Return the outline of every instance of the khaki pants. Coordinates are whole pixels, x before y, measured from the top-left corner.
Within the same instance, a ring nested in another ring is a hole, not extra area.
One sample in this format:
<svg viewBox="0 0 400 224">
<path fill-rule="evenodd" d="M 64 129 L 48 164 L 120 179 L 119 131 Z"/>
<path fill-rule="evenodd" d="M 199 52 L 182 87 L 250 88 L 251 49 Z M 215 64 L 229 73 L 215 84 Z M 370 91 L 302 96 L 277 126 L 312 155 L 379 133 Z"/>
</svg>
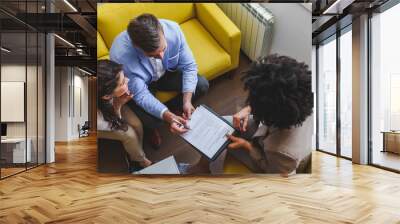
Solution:
<svg viewBox="0 0 400 224">
<path fill-rule="evenodd" d="M 98 130 L 97 134 L 98 138 L 117 140 L 121 141 L 125 149 L 129 155 L 131 161 L 142 162 L 146 158 L 143 149 L 143 129 L 141 121 L 138 118 L 135 113 L 130 110 L 128 106 L 124 105 L 121 110 L 121 114 L 123 118 L 128 124 L 128 131 L 119 130 L 107 131 L 102 130 Z"/>
</svg>

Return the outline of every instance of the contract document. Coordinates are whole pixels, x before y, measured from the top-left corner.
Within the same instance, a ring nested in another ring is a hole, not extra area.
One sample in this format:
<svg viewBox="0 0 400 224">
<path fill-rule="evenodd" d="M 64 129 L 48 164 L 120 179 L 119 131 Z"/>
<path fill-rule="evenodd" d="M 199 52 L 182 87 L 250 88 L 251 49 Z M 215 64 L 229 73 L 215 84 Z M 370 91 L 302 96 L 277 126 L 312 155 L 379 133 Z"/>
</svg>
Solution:
<svg viewBox="0 0 400 224">
<path fill-rule="evenodd" d="M 230 135 L 234 133 L 235 130 L 230 123 L 218 115 L 213 111 L 205 105 L 198 106 L 193 113 L 190 120 L 188 122 L 189 131 L 181 135 L 184 139 L 196 149 L 210 160 L 215 160 L 230 142 L 226 135 Z"/>
</svg>

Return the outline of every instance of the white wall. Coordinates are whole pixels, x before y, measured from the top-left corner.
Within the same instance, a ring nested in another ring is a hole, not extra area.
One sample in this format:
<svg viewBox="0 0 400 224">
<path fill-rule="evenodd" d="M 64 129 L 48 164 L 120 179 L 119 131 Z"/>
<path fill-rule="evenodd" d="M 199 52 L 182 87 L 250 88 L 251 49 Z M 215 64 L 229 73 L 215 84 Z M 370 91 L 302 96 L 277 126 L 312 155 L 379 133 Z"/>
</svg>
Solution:
<svg viewBox="0 0 400 224">
<path fill-rule="evenodd" d="M 55 141 L 68 141 L 69 137 L 68 133 L 70 132 L 69 129 L 69 109 L 69 89 L 70 79 L 68 71 L 69 71 L 67 67 L 56 67 L 55 70 L 55 111 L 54 115 L 55 119 Z"/>
<path fill-rule="evenodd" d="M 55 101 L 55 37 L 51 32 L 46 35 L 46 75 L 45 79 L 46 85 L 46 144 L 46 163 L 50 163 L 55 162 Z M 48 8 L 50 12 L 54 12 L 54 7 L 50 1 L 46 1 L 46 8 Z"/>
<path fill-rule="evenodd" d="M 2 65 L 1 68 L 1 80 L 4 81 L 18 81 L 25 82 L 26 69 L 25 65 L 11 64 L 7 65 Z M 25 122 L 10 122 L 12 123 L 7 123 L 7 137 L 25 137 Z M 5 110 L 8 108 L 1 108 L 1 110 Z M 32 69 L 28 67 L 28 70 Z"/>
<path fill-rule="evenodd" d="M 27 99 L 27 119 L 29 123 L 28 126 L 28 138 L 30 132 L 31 134 L 30 127 L 32 130 L 36 130 L 36 122 L 37 118 L 36 109 L 37 105 L 36 92 L 36 80 L 33 80 L 30 75 L 34 74 L 36 78 L 36 66 L 29 66 L 25 67 L 25 65 L 11 64 L 1 65 L 1 81 L 11 81 L 26 82 L 25 78 L 26 74 L 26 70 L 28 72 L 28 76 Z M 8 137 L 25 137 L 25 122 L 8 122 L 7 129 L 7 133 Z M 7 108 L 0 108 L 3 110 L 7 110 Z"/>
<path fill-rule="evenodd" d="M 367 38 L 368 26 L 368 15 L 362 15 L 354 19 L 352 23 L 352 75 L 353 73 L 352 82 L 352 158 L 352 162 L 360 164 L 367 164 L 368 160 L 368 78 L 367 67 L 368 57 L 367 59 L 368 51 L 368 42 Z"/>
<path fill-rule="evenodd" d="M 68 141 L 79 138 L 78 128 L 78 124 L 83 125 L 88 119 L 88 78 L 83 76 L 81 72 L 75 68 L 69 67 L 56 67 L 55 96 L 55 137 L 55 141 Z"/>
<path fill-rule="evenodd" d="M 72 108 L 72 112 L 73 118 L 71 122 L 72 122 L 72 130 L 71 134 L 74 138 L 78 138 L 79 136 L 78 130 L 77 128 L 78 124 L 83 125 L 85 121 L 88 121 L 88 80 L 87 76 L 84 77 L 80 75 L 76 75 L 76 71 L 75 69 L 74 81 L 73 86 L 74 84 L 74 93 L 73 91 L 74 96 L 72 96 L 74 100 L 74 108 Z M 83 73 L 78 73 L 81 74 Z"/>
<path fill-rule="evenodd" d="M 44 157 L 44 136 L 45 132 L 44 127 L 45 122 L 44 119 L 44 83 L 42 69 L 41 67 L 17 64 L 3 64 L 1 67 L 1 81 L 12 81 L 25 82 L 26 84 L 27 95 L 26 100 L 26 108 L 22 108 L 22 111 L 26 109 L 27 119 L 25 122 L 7 122 L 7 137 L 12 138 L 24 138 L 26 132 L 27 138 L 31 139 L 32 158 L 35 158 L 33 161 L 36 162 L 36 157 L 37 149 L 39 154 L 39 163 L 44 163 Z M 9 110 L 9 108 L 1 108 L 1 110 Z M 25 79 L 27 76 L 27 82 Z"/>
<path fill-rule="evenodd" d="M 283 55 L 289 56 L 299 61 L 304 62 L 311 67 L 312 36 L 312 22 L 311 3 L 262 3 L 262 5 L 268 9 L 274 16 L 275 20 L 273 38 L 270 51 L 271 54 L 276 53 Z"/>
</svg>

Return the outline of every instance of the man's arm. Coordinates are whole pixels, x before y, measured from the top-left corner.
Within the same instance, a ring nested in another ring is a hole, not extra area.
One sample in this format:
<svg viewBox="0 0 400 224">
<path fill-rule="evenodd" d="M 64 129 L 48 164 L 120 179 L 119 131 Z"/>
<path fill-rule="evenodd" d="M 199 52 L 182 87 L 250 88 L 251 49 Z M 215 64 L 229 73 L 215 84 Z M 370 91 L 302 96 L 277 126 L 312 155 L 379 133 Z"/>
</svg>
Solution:
<svg viewBox="0 0 400 224">
<path fill-rule="evenodd" d="M 179 53 L 178 69 L 182 70 L 182 82 L 183 104 L 183 109 L 185 118 L 190 118 L 191 113 L 195 110 L 191 102 L 194 93 L 196 88 L 198 79 L 197 78 L 198 71 L 196 62 L 183 34 L 182 30 L 179 27 L 179 36 L 180 40 Z"/>
<path fill-rule="evenodd" d="M 137 77 L 134 77 L 130 79 L 129 85 L 129 89 L 133 94 L 133 98 L 136 103 L 137 104 L 147 112 L 152 115 L 158 118 L 163 119 L 163 113 L 168 110 L 167 107 L 156 98 L 151 93 L 148 89 L 147 85 L 142 79 Z"/>
<path fill-rule="evenodd" d="M 170 124 L 170 130 L 175 133 L 181 134 L 187 131 L 186 127 L 185 129 L 186 121 L 181 117 L 176 115 L 169 111 L 167 107 L 163 104 L 156 98 L 151 93 L 148 89 L 147 85 L 145 83 L 142 79 L 133 77 L 130 81 L 129 89 L 133 94 L 133 98 L 137 104 L 141 107 L 147 112 L 154 116 L 159 118 Z"/>
<path fill-rule="evenodd" d="M 182 92 L 185 96 L 185 93 L 193 93 L 191 94 L 186 94 L 187 96 L 187 100 L 191 100 L 191 96 L 195 91 L 197 83 L 197 78 L 198 70 L 197 65 L 193 56 L 192 52 L 187 43 L 183 33 L 181 29 L 179 27 L 179 35 L 180 41 L 179 52 L 179 56 L 178 69 L 182 71 Z"/>
</svg>

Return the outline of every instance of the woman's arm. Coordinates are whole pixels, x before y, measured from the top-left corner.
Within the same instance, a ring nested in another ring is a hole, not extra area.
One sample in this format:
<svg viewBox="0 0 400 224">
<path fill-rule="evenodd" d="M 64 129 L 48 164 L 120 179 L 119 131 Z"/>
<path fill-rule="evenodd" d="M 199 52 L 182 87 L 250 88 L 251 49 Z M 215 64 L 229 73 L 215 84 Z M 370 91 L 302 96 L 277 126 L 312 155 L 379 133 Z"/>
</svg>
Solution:
<svg viewBox="0 0 400 224">
<path fill-rule="evenodd" d="M 119 97 L 117 97 L 113 98 L 113 106 L 116 114 L 120 119 L 121 117 L 121 109 L 123 105 L 127 103 L 127 102 L 133 98 L 133 94 L 127 93 L 125 93 L 125 94 Z"/>
<path fill-rule="evenodd" d="M 232 150 L 236 150 L 243 149 L 248 152 L 250 156 L 253 161 L 262 171 L 267 172 L 267 162 L 265 156 L 262 152 L 264 151 L 258 147 L 257 146 L 242 138 L 229 135 L 228 138 L 232 141 L 228 146 L 228 148 Z"/>
</svg>

